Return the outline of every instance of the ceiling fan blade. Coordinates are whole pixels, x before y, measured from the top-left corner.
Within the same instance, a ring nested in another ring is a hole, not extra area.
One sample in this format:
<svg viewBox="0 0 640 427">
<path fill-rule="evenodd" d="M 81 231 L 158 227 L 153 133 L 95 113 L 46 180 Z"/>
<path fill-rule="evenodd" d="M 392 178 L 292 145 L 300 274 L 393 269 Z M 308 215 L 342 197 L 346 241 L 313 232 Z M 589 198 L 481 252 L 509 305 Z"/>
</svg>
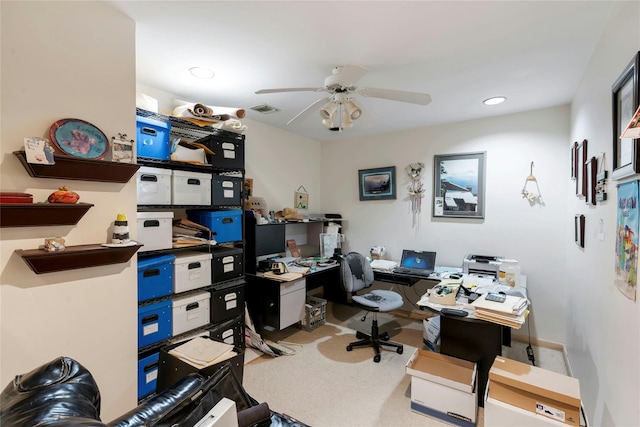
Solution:
<svg viewBox="0 0 640 427">
<path fill-rule="evenodd" d="M 323 103 L 327 102 L 329 98 L 324 97 L 317 100 L 303 110 L 290 120 L 287 124 L 288 125 L 292 124 L 293 122 L 302 120 L 306 118 L 313 113 L 318 106 Z"/>
<path fill-rule="evenodd" d="M 344 86 L 355 86 L 358 81 L 370 70 L 365 67 L 357 65 L 353 65 L 347 64 L 348 65 L 339 66 L 335 67 L 332 71 L 332 75 Z"/>
<path fill-rule="evenodd" d="M 284 88 L 268 89 L 264 89 L 256 91 L 255 94 L 280 93 L 283 92 L 297 92 L 301 91 L 314 92 L 320 92 L 324 90 L 324 88 L 300 87 L 298 88 Z"/>
<path fill-rule="evenodd" d="M 366 97 L 378 98 L 423 105 L 428 105 L 431 101 L 430 95 L 421 93 L 387 89 L 371 88 L 361 88 L 355 92 Z"/>
</svg>

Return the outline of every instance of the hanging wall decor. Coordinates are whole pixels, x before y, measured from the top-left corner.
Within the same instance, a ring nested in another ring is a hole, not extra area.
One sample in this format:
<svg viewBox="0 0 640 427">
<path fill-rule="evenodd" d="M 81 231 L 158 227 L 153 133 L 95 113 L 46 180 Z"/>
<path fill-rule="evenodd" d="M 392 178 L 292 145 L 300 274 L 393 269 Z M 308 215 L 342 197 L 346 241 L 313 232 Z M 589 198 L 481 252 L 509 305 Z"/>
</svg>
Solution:
<svg viewBox="0 0 640 427">
<path fill-rule="evenodd" d="M 605 153 L 603 153 L 600 160 L 600 164 L 598 172 L 596 176 L 596 200 L 600 202 L 607 200 L 606 185 L 606 180 L 608 176 L 608 173 L 605 166 Z"/>
<path fill-rule="evenodd" d="M 308 209 L 308 201 L 309 195 L 306 190 L 304 186 L 301 185 L 297 190 L 295 193 L 294 198 L 294 205 L 296 209 Z"/>
<path fill-rule="evenodd" d="M 542 198 L 540 189 L 536 178 L 533 174 L 533 170 L 534 162 L 532 161 L 530 165 L 530 173 L 527 177 L 524 185 L 522 191 L 522 196 L 528 200 L 531 206 L 536 205 L 534 204 L 544 205 Z"/>
<path fill-rule="evenodd" d="M 484 218 L 485 184 L 485 178 L 486 152 L 474 152 L 470 153 L 439 155 L 434 155 L 434 172 L 433 217 L 478 218 Z"/>
<path fill-rule="evenodd" d="M 638 224 L 638 181 L 634 180 L 618 185 L 617 206 L 617 220 L 615 254 L 616 259 L 615 266 L 615 275 L 614 284 L 622 294 L 634 301 L 636 300 L 637 276 L 637 258 L 638 236 L 639 227 Z"/>
<path fill-rule="evenodd" d="M 625 127 L 633 118 L 634 112 L 640 105 L 640 58 L 640 52 L 637 52 L 613 84 L 612 89 L 613 146 L 613 158 L 612 179 L 617 180 L 633 175 L 640 172 L 640 149 L 639 145 L 640 139 L 632 135 L 622 137 Z"/>
<path fill-rule="evenodd" d="M 425 165 L 421 162 L 409 164 L 405 169 L 409 177 L 410 183 L 408 188 L 412 214 L 413 216 L 412 221 L 412 225 L 415 226 L 419 219 L 419 215 L 421 211 L 421 204 L 425 191 L 422 179 L 424 173 Z"/>
</svg>

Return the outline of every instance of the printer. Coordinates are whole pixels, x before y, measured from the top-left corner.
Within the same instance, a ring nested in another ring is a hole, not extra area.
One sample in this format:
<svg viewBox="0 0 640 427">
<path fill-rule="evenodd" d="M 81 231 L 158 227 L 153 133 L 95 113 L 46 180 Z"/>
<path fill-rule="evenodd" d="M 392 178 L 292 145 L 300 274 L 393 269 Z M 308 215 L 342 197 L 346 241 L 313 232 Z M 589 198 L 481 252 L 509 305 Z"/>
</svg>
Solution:
<svg viewBox="0 0 640 427">
<path fill-rule="evenodd" d="M 465 256 L 463 263 L 463 273 L 468 274 L 484 275 L 498 277 L 500 266 L 504 257 L 500 256 L 477 255 L 469 254 Z"/>
</svg>

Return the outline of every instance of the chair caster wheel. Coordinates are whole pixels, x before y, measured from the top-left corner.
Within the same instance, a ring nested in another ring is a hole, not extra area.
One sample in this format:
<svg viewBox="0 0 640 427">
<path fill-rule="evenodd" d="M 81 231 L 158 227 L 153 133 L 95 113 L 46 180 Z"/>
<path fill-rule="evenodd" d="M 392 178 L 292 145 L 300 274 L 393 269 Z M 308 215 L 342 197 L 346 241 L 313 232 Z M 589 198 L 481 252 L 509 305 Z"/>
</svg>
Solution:
<svg viewBox="0 0 640 427">
<path fill-rule="evenodd" d="M 398 354 L 403 354 L 403 348 L 397 348 L 397 350 L 396 350 Z"/>
<path fill-rule="evenodd" d="M 349 344 L 346 348 L 347 351 L 352 351 L 353 349 L 354 348 L 350 345 Z"/>
<path fill-rule="evenodd" d="M 356 334 L 356 338 L 359 339 L 364 339 L 366 335 L 363 333 L 359 331 L 357 331 Z"/>
<path fill-rule="evenodd" d="M 373 359 L 373 360 L 375 363 L 379 363 L 381 359 L 381 356 L 379 355 L 375 355 Z"/>
<path fill-rule="evenodd" d="M 380 337 L 381 340 L 388 341 L 390 338 L 388 332 L 384 332 Z"/>
</svg>

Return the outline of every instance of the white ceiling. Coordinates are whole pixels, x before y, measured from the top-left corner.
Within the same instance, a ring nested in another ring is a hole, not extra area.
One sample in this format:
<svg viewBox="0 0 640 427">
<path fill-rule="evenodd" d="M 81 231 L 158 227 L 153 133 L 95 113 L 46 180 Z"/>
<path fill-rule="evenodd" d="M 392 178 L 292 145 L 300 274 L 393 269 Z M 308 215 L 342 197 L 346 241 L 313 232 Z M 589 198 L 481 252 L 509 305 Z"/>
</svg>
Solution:
<svg viewBox="0 0 640 427">
<path fill-rule="evenodd" d="M 183 99 L 215 106 L 246 108 L 248 118 L 318 140 L 325 140 L 382 133 L 560 105 L 570 102 L 597 43 L 613 2 L 607 1 L 197 1 L 105 1 L 136 21 L 137 82 L 172 93 Z M 298 124 L 286 125 L 288 121 L 326 93 L 302 92 L 255 95 L 258 89 L 289 87 L 320 87 L 336 65 L 360 64 L 370 70 L 359 82 L 358 86 L 430 93 L 433 102 L 425 106 L 357 96 L 356 100 L 363 108 L 365 115 L 341 133 L 328 131 L 316 112 Z M 217 74 L 210 81 L 191 78 L 187 70 L 194 66 L 208 67 Z M 495 95 L 507 96 L 507 103 L 491 107 L 482 104 L 482 100 Z M 248 109 L 266 102 L 281 111 L 265 115 Z"/>
</svg>

